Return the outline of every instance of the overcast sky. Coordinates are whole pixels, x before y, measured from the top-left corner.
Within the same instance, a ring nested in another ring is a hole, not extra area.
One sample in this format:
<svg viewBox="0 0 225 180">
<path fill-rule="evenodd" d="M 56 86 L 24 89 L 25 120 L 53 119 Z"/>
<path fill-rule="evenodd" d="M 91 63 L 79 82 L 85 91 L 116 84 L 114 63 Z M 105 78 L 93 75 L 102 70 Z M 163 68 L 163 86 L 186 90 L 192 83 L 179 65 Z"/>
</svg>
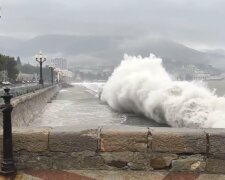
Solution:
<svg viewBox="0 0 225 180">
<path fill-rule="evenodd" d="M 225 0 L 0 0 L 1 12 L 2 17 L 0 21 L 0 35 L 12 36 L 22 38 L 29 38 L 37 35 L 57 33 L 64 34 L 89 35 L 101 35 L 130 36 L 140 38 L 156 36 L 174 40 L 195 48 L 225 48 L 225 10 Z"/>
</svg>

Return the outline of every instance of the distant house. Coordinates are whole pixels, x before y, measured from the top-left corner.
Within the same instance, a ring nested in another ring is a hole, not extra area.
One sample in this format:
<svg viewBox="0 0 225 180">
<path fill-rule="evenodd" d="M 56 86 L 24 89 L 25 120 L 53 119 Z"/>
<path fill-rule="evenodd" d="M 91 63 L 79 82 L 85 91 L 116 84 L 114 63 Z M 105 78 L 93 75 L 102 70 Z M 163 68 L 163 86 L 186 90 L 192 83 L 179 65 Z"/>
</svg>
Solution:
<svg viewBox="0 0 225 180">
<path fill-rule="evenodd" d="M 207 80 L 210 76 L 210 74 L 206 72 L 200 71 L 199 72 L 195 72 L 193 75 L 193 79 L 196 80 Z"/>
<path fill-rule="evenodd" d="M 21 81 L 19 82 L 26 81 L 32 81 L 36 79 L 35 76 L 35 74 L 28 74 L 22 73 L 20 72 L 17 77 L 16 81 Z"/>
</svg>

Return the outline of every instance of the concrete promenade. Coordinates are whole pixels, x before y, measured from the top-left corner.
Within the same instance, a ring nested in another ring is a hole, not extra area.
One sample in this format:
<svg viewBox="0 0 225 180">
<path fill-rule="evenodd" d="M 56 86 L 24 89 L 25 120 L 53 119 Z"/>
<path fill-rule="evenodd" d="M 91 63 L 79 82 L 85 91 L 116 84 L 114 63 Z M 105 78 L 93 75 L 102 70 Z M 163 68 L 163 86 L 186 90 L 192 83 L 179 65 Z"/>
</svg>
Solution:
<svg viewBox="0 0 225 180">
<path fill-rule="evenodd" d="M 99 98 L 95 96 L 94 92 L 89 90 L 84 87 L 78 85 L 74 85 L 73 87 L 62 89 L 58 93 L 56 98 L 51 101 L 51 103 L 48 103 L 40 115 L 40 116 L 36 117 L 35 121 L 30 125 L 38 127 L 43 126 L 51 127 L 64 126 L 72 126 L 79 130 L 80 129 L 85 129 L 98 128 L 98 126 L 113 125 L 119 125 L 124 126 L 122 125 L 140 126 L 144 127 L 149 126 L 153 127 L 158 126 L 162 126 L 152 121 L 134 114 L 130 114 L 118 113 L 114 111 L 106 104 L 99 100 Z"/>
</svg>

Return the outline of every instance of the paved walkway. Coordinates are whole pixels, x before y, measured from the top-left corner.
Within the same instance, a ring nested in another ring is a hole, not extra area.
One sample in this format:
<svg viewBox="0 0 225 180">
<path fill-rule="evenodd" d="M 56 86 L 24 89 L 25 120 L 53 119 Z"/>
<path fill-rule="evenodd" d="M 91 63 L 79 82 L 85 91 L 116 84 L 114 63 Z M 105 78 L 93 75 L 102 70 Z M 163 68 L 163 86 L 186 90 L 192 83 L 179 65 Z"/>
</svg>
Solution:
<svg viewBox="0 0 225 180">
<path fill-rule="evenodd" d="M 225 180 L 225 175 L 204 174 L 190 173 L 186 173 L 184 172 L 180 173 L 161 171 L 148 172 L 144 171 L 115 171 L 93 170 L 71 170 L 67 171 L 55 170 L 42 170 L 34 171 L 30 170 L 30 171 L 19 172 L 17 176 L 15 177 L 10 177 L 6 178 L 2 176 L 0 176 L 0 180 L 12 180 L 10 179 L 19 180 Z"/>
<path fill-rule="evenodd" d="M 89 90 L 82 86 L 74 85 L 74 87 L 63 89 L 59 92 L 57 96 L 52 102 L 47 104 L 43 111 L 34 121 L 30 126 L 38 126 L 36 127 L 45 126 L 49 127 L 68 126 L 72 126 L 77 128 L 75 129 L 86 129 L 97 128 L 100 126 L 120 125 L 143 126 L 141 127 L 161 126 L 152 120 L 148 120 L 145 118 L 138 115 L 132 114 L 128 114 L 118 113 L 114 111 L 107 105 L 98 99 L 95 95 L 91 94 Z"/>
</svg>

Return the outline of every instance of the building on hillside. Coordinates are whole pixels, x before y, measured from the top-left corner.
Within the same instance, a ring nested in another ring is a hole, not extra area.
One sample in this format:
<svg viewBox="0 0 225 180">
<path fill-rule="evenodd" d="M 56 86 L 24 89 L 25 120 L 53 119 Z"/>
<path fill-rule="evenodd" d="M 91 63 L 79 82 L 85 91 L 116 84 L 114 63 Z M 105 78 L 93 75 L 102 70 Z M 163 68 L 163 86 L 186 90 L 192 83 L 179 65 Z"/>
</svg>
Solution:
<svg viewBox="0 0 225 180">
<path fill-rule="evenodd" d="M 54 64 L 55 67 L 61 69 L 67 69 L 67 60 L 64 58 L 55 58 L 51 60 L 51 63 Z"/>
<path fill-rule="evenodd" d="M 55 68 L 54 71 L 56 72 L 56 76 L 55 79 L 56 77 L 55 81 L 58 82 L 62 81 L 67 82 L 68 82 L 72 81 L 74 77 L 74 73 L 68 70 L 64 70 L 57 68 Z"/>
<path fill-rule="evenodd" d="M 30 82 L 35 81 L 37 81 L 37 74 L 28 74 L 22 73 L 20 72 L 17 77 L 16 81 L 20 82 L 25 81 L 25 82 L 30 81 Z"/>
<path fill-rule="evenodd" d="M 210 78 L 210 74 L 206 72 L 202 71 L 198 71 L 194 73 L 193 76 L 193 80 L 208 80 L 206 79 Z"/>
</svg>

